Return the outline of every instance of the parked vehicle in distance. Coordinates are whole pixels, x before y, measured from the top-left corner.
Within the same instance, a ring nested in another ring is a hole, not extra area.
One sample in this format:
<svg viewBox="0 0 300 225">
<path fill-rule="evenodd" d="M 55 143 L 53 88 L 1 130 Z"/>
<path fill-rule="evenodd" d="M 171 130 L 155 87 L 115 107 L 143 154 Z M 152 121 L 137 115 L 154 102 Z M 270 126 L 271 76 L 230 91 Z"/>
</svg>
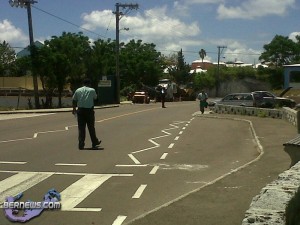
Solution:
<svg viewBox="0 0 300 225">
<path fill-rule="evenodd" d="M 134 92 L 134 93 L 132 97 L 132 103 L 144 103 L 149 104 L 150 102 L 150 98 L 148 94 L 148 92 L 144 91 L 138 91 Z"/>
<path fill-rule="evenodd" d="M 292 99 L 282 97 L 285 92 L 286 94 L 286 89 L 284 92 L 280 94 L 280 97 L 278 97 L 274 94 L 270 92 L 266 91 L 255 91 L 251 93 L 254 95 L 254 96 L 257 108 L 258 107 L 265 108 L 284 107 L 288 107 L 293 108 L 296 106 L 296 102 Z"/>
<path fill-rule="evenodd" d="M 215 104 L 229 105 L 233 105 L 242 106 L 252 107 L 256 106 L 255 103 L 254 95 L 251 93 L 233 93 L 227 95 L 223 98 L 218 101 L 215 102 Z M 213 106 L 213 102 L 211 102 L 210 101 L 209 106 Z"/>
</svg>

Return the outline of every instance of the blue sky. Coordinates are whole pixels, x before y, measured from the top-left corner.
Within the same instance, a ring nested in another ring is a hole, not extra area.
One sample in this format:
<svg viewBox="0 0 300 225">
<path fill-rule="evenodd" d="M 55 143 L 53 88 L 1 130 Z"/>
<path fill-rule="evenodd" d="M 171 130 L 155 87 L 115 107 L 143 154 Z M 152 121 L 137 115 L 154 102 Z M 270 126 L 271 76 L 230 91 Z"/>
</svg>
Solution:
<svg viewBox="0 0 300 225">
<path fill-rule="evenodd" d="M 81 31 L 93 41 L 99 38 L 104 39 L 110 38 L 115 40 L 115 19 L 114 12 L 116 3 L 135 3 L 139 4 L 139 9 L 130 11 L 121 19 L 120 24 L 121 31 L 120 40 L 126 42 L 132 39 L 141 39 L 144 43 L 156 43 L 156 49 L 163 54 L 168 56 L 177 52 L 182 48 L 187 64 L 199 58 L 198 50 L 203 49 L 208 53 L 206 59 L 213 62 L 217 61 L 218 46 L 227 46 L 222 52 L 223 61 L 238 60 L 248 63 L 258 63 L 258 58 L 263 49 L 263 45 L 269 43 L 276 34 L 290 37 L 292 40 L 298 33 L 300 36 L 300 2 L 296 0 L 180 0 L 176 1 L 160 0 L 115 1 L 111 0 L 38 0 L 32 7 L 33 27 L 35 40 L 43 41 L 54 36 L 60 36 L 64 31 L 77 33 Z M 0 0 L 0 41 L 6 41 L 13 47 L 25 47 L 29 44 L 27 14 L 24 8 L 12 8 L 7 0 Z M 121 30 L 129 27 L 129 31 Z M 16 52 L 21 49 L 16 48 Z"/>
</svg>

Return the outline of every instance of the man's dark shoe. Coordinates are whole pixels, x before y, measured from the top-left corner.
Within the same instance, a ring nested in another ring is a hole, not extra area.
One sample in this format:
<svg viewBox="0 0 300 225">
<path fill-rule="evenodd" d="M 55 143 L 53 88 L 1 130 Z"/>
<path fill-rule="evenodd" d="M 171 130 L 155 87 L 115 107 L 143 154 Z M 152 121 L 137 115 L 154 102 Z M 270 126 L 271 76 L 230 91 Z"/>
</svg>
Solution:
<svg viewBox="0 0 300 225">
<path fill-rule="evenodd" d="M 93 143 L 92 148 L 97 148 L 97 145 L 98 147 L 101 143 L 101 140 L 98 140 L 94 145 Z"/>
<path fill-rule="evenodd" d="M 83 150 L 84 149 L 84 145 L 80 144 L 78 146 L 79 150 Z"/>
</svg>

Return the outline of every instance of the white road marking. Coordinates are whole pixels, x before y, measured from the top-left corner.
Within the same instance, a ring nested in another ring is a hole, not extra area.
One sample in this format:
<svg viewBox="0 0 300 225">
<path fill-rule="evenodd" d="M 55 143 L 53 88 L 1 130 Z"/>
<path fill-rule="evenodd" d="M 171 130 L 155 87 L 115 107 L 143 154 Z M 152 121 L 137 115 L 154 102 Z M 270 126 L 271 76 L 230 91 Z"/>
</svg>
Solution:
<svg viewBox="0 0 300 225">
<path fill-rule="evenodd" d="M 119 164 L 114 166 L 119 167 L 146 167 L 149 165 L 147 164 L 139 164 L 125 165 L 121 165 Z"/>
<path fill-rule="evenodd" d="M 168 147 L 169 148 L 173 148 L 174 144 L 175 143 L 171 143 Z"/>
<path fill-rule="evenodd" d="M 151 170 L 149 174 L 152 175 L 156 174 L 157 170 L 158 172 L 159 166 L 154 166 L 152 170 Z"/>
<path fill-rule="evenodd" d="M 185 127 L 181 128 L 184 130 L 187 128 Z"/>
<path fill-rule="evenodd" d="M 180 131 L 179 133 L 180 135 L 183 134 L 183 131 Z"/>
<path fill-rule="evenodd" d="M 144 184 L 140 185 L 140 186 L 132 197 L 132 198 L 136 199 L 140 198 L 144 191 L 147 186 L 146 184 Z"/>
<path fill-rule="evenodd" d="M 176 136 L 174 140 L 176 141 L 181 137 L 178 136 Z"/>
<path fill-rule="evenodd" d="M 132 155 L 134 154 L 128 154 L 128 155 L 132 160 L 135 164 L 141 164 L 138 159 L 137 159 Z"/>
<path fill-rule="evenodd" d="M 55 173 L 49 173 L 29 172 L 19 172 L 19 173 L 5 179 L 0 182 L 0 191 L 1 189 L 0 196 L 0 203 L 2 204 L 5 200 L 6 197 L 11 196 L 15 196 L 20 193 L 25 191 L 49 177 Z"/>
<path fill-rule="evenodd" d="M 186 127 L 190 125 L 188 124 L 185 125 Z"/>
<path fill-rule="evenodd" d="M 59 166 L 85 166 L 88 164 L 78 164 L 80 163 L 76 164 L 60 163 L 57 163 L 54 165 Z"/>
<path fill-rule="evenodd" d="M 78 209 L 74 208 L 80 203 L 107 180 L 113 176 L 110 175 L 86 175 L 68 187 L 63 191 L 61 193 L 61 206 L 62 206 L 61 210 L 64 211 L 81 211 L 79 210 L 88 211 L 101 211 L 101 208 L 76 208 Z"/>
<path fill-rule="evenodd" d="M 50 175 L 72 175 L 77 176 L 94 175 L 108 175 L 114 177 L 114 176 L 127 177 L 133 176 L 133 174 L 117 174 L 119 173 L 111 174 L 105 174 L 89 173 L 76 173 L 60 172 L 38 172 L 22 171 L 5 170 L 0 170 L 0 173 L 34 173 Z M 1 185 L 1 181 L 0 183 Z"/>
<path fill-rule="evenodd" d="M 0 161 L 0 164 L 25 164 L 28 162 L 14 161 Z"/>
<path fill-rule="evenodd" d="M 120 225 L 124 222 L 127 217 L 128 216 L 123 216 L 121 215 L 117 217 L 115 221 L 114 221 L 112 225 Z"/>
<path fill-rule="evenodd" d="M 163 155 L 159 158 L 161 159 L 165 159 L 167 157 L 168 153 L 163 153 Z"/>
</svg>

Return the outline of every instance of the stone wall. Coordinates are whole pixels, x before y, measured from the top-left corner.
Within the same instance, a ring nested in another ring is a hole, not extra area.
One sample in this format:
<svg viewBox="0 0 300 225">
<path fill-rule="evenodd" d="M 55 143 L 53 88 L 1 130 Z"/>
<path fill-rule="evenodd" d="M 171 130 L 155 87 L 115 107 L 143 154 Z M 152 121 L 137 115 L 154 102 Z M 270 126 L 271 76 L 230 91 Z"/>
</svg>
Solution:
<svg viewBox="0 0 300 225">
<path fill-rule="evenodd" d="M 242 225 L 285 225 L 285 209 L 289 201 L 294 195 L 300 185 L 300 161 L 288 170 L 284 172 L 279 175 L 278 179 L 269 184 L 261 190 L 260 194 L 254 197 L 251 204 L 250 203 L 250 208 L 246 211 L 244 220 L 242 221 Z"/>
<path fill-rule="evenodd" d="M 293 125 L 296 126 L 298 125 L 297 120 L 297 114 L 299 112 L 295 110 L 287 107 L 276 109 L 263 108 L 249 107 L 240 106 L 224 105 L 219 104 L 211 108 L 213 112 L 221 114 L 229 114 L 246 115 L 251 116 L 268 117 L 287 120 L 289 122 Z"/>
</svg>

